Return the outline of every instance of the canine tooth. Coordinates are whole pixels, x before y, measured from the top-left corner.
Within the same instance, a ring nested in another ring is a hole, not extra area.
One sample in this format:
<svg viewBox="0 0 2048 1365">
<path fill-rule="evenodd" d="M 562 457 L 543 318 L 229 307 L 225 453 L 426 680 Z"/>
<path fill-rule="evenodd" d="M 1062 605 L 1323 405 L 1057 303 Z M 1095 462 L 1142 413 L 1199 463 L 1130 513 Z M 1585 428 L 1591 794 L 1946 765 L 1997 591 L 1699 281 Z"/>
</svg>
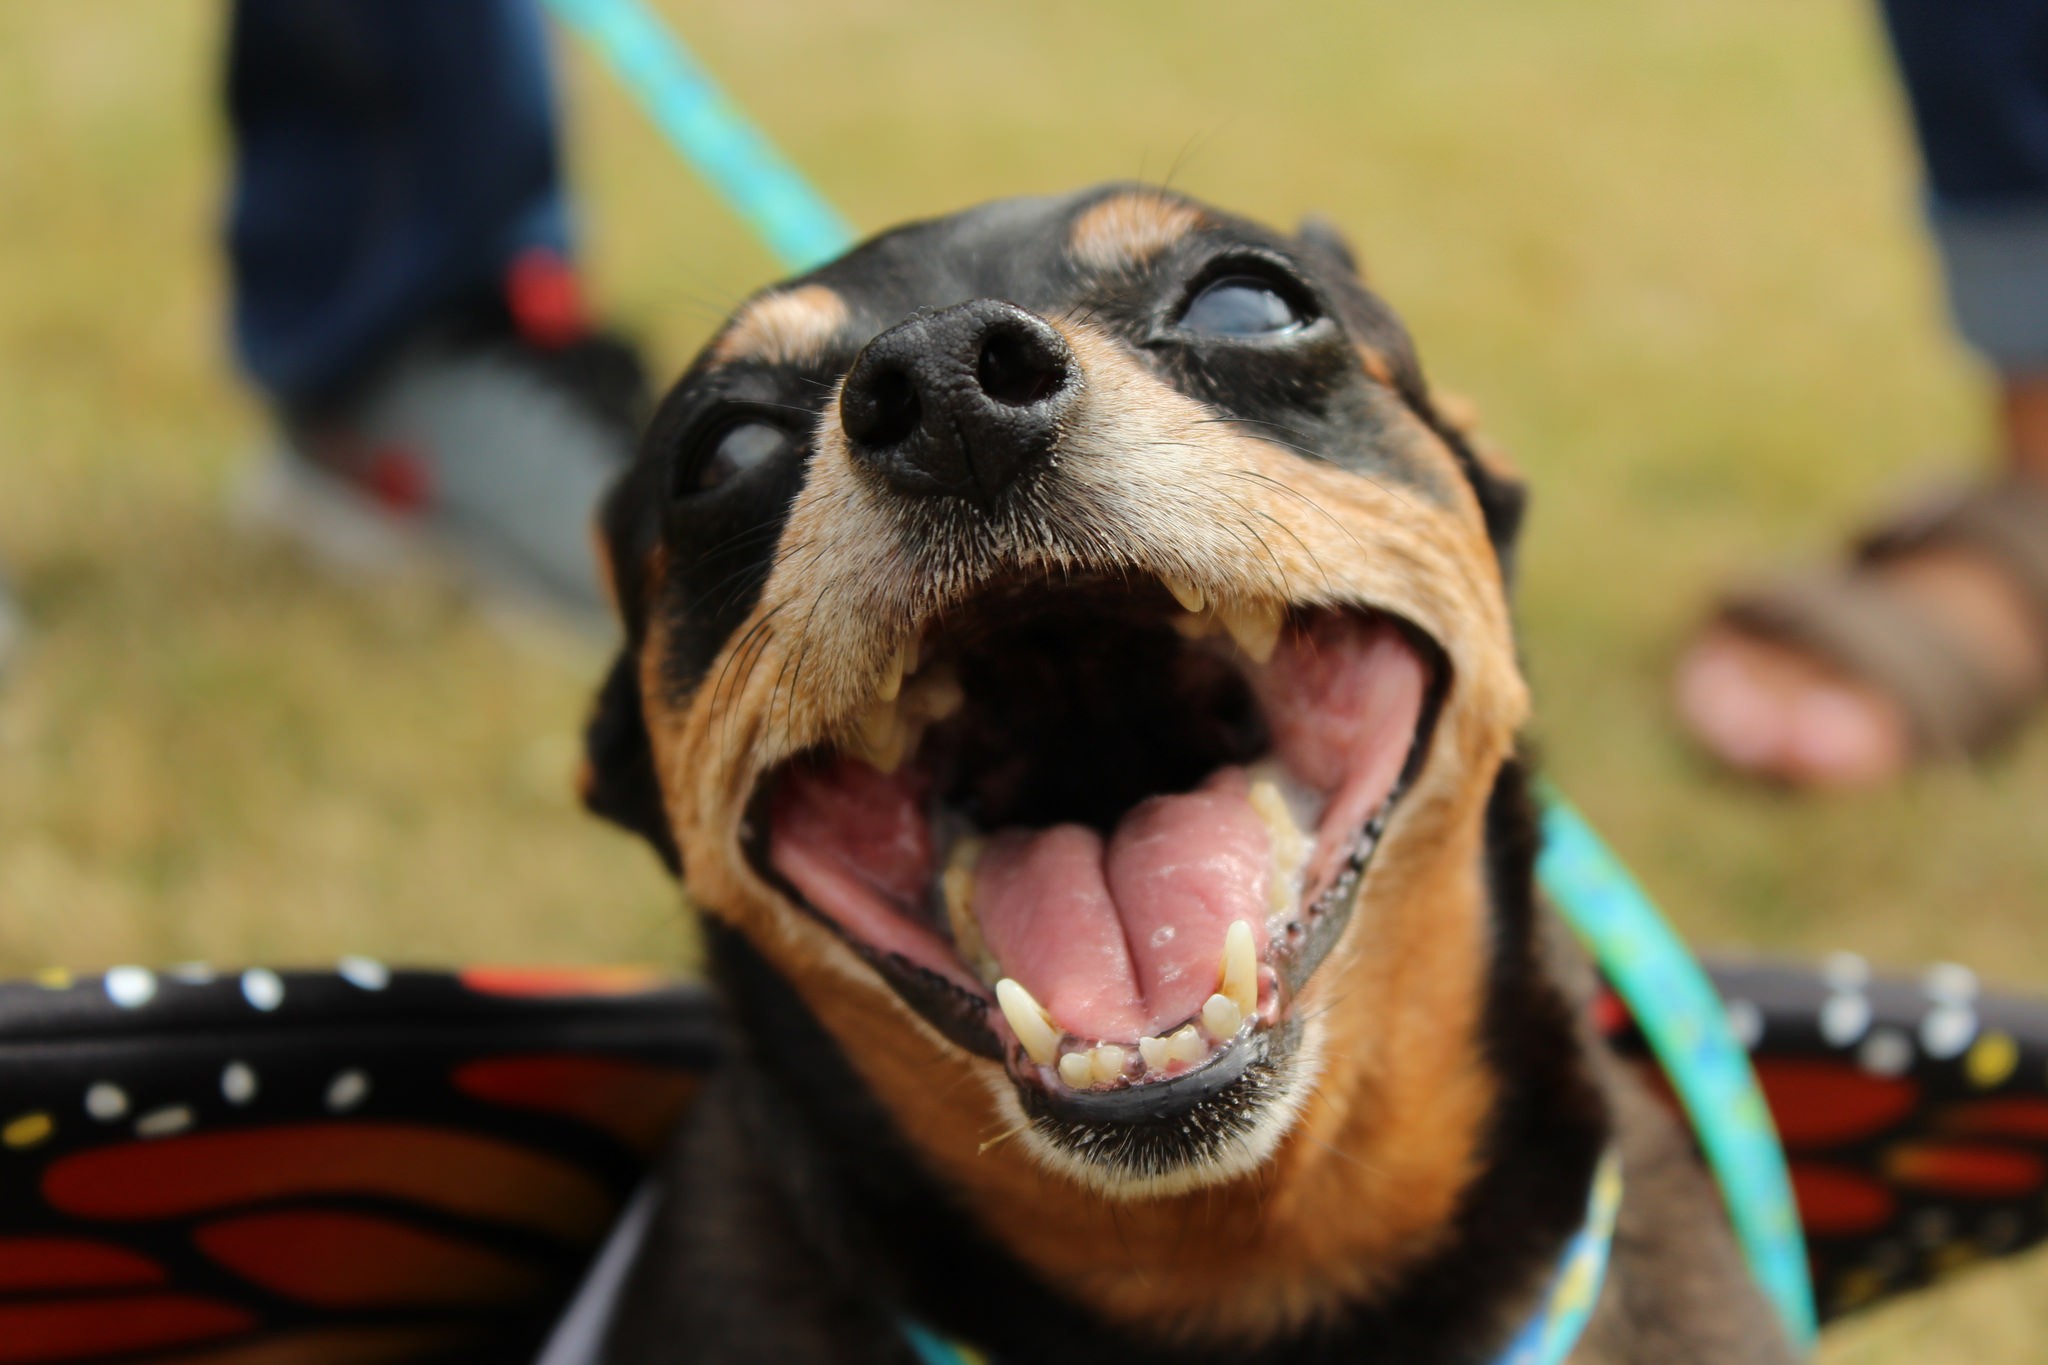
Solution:
<svg viewBox="0 0 2048 1365">
<path fill-rule="evenodd" d="M 1224 626 L 1241 650 L 1256 663 L 1262 665 L 1270 661 L 1276 648 L 1281 626 L 1281 615 L 1277 608 L 1263 604 L 1242 604 L 1219 609 Z"/>
<path fill-rule="evenodd" d="M 900 694 L 905 676 L 909 670 L 906 666 L 906 650 L 899 650 L 884 667 L 883 673 L 877 685 L 876 696 L 880 702 L 894 702 Z"/>
<path fill-rule="evenodd" d="M 1299 890 L 1296 879 L 1308 851 L 1307 842 L 1277 784 L 1268 777 L 1251 781 L 1248 802 L 1268 829 L 1273 875 L 1269 884 L 1270 909 L 1275 916 L 1290 913 Z"/>
<path fill-rule="evenodd" d="M 921 635 L 914 632 L 901 648 L 902 671 L 906 675 L 916 674 L 920 666 L 921 648 Z"/>
<path fill-rule="evenodd" d="M 1060 1033 L 1054 1026 L 1049 1015 L 1021 983 L 1006 977 L 996 983 L 995 992 L 999 1006 L 1010 1026 L 1032 1060 L 1040 1065 L 1053 1065 L 1057 1058 Z"/>
<path fill-rule="evenodd" d="M 1198 641 L 1216 633 L 1218 627 L 1212 614 L 1190 614 L 1183 612 L 1172 617 L 1169 623 L 1176 633 L 1187 640 Z"/>
<path fill-rule="evenodd" d="M 1094 1084 L 1102 1085 L 1121 1078 L 1128 1058 L 1125 1048 L 1115 1044 L 1103 1044 L 1093 1048 L 1090 1054 L 1092 1079 Z"/>
<path fill-rule="evenodd" d="M 1142 1061 L 1148 1070 L 1164 1070 L 1170 1059 L 1167 1039 L 1143 1035 L 1137 1042 Z"/>
<path fill-rule="evenodd" d="M 896 772 L 909 746 L 910 736 L 895 705 L 887 702 L 876 702 L 861 716 L 856 737 L 855 753 L 884 774 Z"/>
<path fill-rule="evenodd" d="M 949 927 L 958 953 L 986 981 L 997 976 L 996 963 L 972 913 L 973 875 L 986 841 L 971 835 L 957 839 L 949 853 L 947 865 L 941 876 L 941 889 Z"/>
<path fill-rule="evenodd" d="M 1075 1089 L 1085 1089 L 1091 1086 L 1094 1076 L 1091 1053 L 1085 1052 L 1070 1052 L 1060 1057 L 1058 1067 L 1059 1073 L 1066 1084 Z"/>
<path fill-rule="evenodd" d="M 1257 1008 L 1258 968 L 1256 944 L 1249 921 L 1239 920 L 1233 922 L 1226 932 L 1218 993 L 1232 1001 L 1244 1015 L 1253 1014 Z"/>
<path fill-rule="evenodd" d="M 1206 604 L 1206 600 L 1203 591 L 1197 587 L 1173 576 L 1161 575 L 1161 581 L 1173 597 L 1186 612 L 1192 615 L 1202 613 Z"/>
<path fill-rule="evenodd" d="M 1182 1027 L 1165 1039 L 1168 1058 L 1192 1065 L 1207 1055 L 1209 1048 L 1194 1025 L 1190 1024 Z"/>
<path fill-rule="evenodd" d="M 1211 996 L 1205 1003 L 1201 1012 L 1201 1020 L 1204 1028 L 1216 1041 L 1226 1041 L 1234 1037 L 1242 1023 L 1245 1013 L 1232 998 L 1219 993 Z"/>
</svg>

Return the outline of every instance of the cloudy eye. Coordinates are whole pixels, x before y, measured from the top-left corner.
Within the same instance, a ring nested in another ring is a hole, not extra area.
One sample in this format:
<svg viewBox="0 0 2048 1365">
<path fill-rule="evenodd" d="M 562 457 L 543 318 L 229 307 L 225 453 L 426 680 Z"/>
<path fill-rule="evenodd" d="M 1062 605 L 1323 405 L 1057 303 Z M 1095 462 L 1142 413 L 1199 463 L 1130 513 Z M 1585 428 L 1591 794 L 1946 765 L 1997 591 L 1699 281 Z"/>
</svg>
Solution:
<svg viewBox="0 0 2048 1365">
<path fill-rule="evenodd" d="M 1179 322 L 1181 330 L 1207 335 L 1233 337 L 1271 336 L 1299 330 L 1306 322 L 1300 311 L 1265 281 L 1243 275 L 1223 278 L 1205 287 L 1188 305 Z"/>
<path fill-rule="evenodd" d="M 710 491 L 755 468 L 778 458 L 795 446 L 794 437 L 782 427 L 771 422 L 756 419 L 740 421 L 726 427 L 715 435 L 708 449 L 697 461 L 684 491 L 691 494 Z"/>
</svg>

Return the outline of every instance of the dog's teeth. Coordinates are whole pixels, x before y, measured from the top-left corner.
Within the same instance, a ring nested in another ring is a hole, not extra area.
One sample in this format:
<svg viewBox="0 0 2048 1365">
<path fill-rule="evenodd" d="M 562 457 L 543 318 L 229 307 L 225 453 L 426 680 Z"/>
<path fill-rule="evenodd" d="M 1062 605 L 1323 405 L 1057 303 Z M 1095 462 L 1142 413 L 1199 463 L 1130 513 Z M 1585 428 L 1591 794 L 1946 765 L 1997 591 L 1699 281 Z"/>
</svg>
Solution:
<svg viewBox="0 0 2048 1365">
<path fill-rule="evenodd" d="M 1183 612 L 1173 616 L 1169 623 L 1179 636 L 1192 641 L 1199 641 L 1215 633 L 1219 629 L 1215 617 L 1208 613 L 1194 614 Z"/>
<path fill-rule="evenodd" d="M 1073 1089 L 1086 1089 L 1091 1086 L 1094 1076 L 1091 1053 L 1077 1051 L 1062 1055 L 1059 1060 L 1058 1068 L 1061 1078 Z"/>
<path fill-rule="evenodd" d="M 1188 614 L 1197 615 L 1204 611 L 1206 601 L 1203 590 L 1176 577 L 1161 575 L 1161 581 L 1177 602 Z"/>
<path fill-rule="evenodd" d="M 1170 1060 L 1169 1045 L 1166 1039 L 1144 1035 L 1138 1041 L 1138 1047 L 1142 1061 L 1148 1070 L 1157 1071 L 1164 1070 Z"/>
<path fill-rule="evenodd" d="M 905 676 L 909 669 L 906 665 L 906 650 L 899 650 L 885 665 L 876 690 L 876 698 L 882 702 L 894 702 L 900 694 Z"/>
<path fill-rule="evenodd" d="M 1207 1055 L 1209 1048 L 1194 1025 L 1189 1024 L 1176 1031 L 1165 1040 L 1167 1056 L 1172 1060 L 1191 1065 L 1200 1061 Z"/>
<path fill-rule="evenodd" d="M 948 923 L 957 953 L 986 981 L 995 979 L 998 968 L 972 912 L 974 873 L 985 843 L 976 836 L 963 836 L 954 842 L 941 878 L 941 890 Z"/>
<path fill-rule="evenodd" d="M 1243 1014 L 1249 1015 L 1257 1011 L 1258 967 L 1256 944 L 1249 921 L 1238 920 L 1233 922 L 1226 932 L 1218 993 L 1233 1002 Z"/>
<path fill-rule="evenodd" d="M 1284 916 L 1292 912 L 1299 894 L 1298 875 L 1308 852 L 1308 844 L 1277 784 L 1269 778 L 1255 778 L 1249 787 L 1249 803 L 1268 830 L 1273 874 L 1269 883 L 1269 906 L 1274 916 Z"/>
<path fill-rule="evenodd" d="M 858 756 L 882 773 L 892 774 L 899 768 L 910 745 L 910 735 L 895 705 L 889 702 L 876 702 L 862 716 L 859 723 L 854 750 Z"/>
<path fill-rule="evenodd" d="M 1127 1059 L 1125 1048 L 1115 1044 L 1102 1044 L 1094 1048 L 1090 1054 L 1092 1080 L 1095 1085 L 1104 1085 L 1122 1077 Z"/>
<path fill-rule="evenodd" d="M 921 644 L 921 635 L 914 631 L 900 650 L 901 671 L 906 675 L 916 674 L 920 666 Z"/>
<path fill-rule="evenodd" d="M 1032 1060 L 1040 1065 L 1054 1065 L 1057 1059 L 1060 1036 L 1049 1015 L 1021 983 L 1006 977 L 995 983 L 996 1000 L 1012 1030 Z"/>
<path fill-rule="evenodd" d="M 1242 651 L 1256 663 L 1262 665 L 1270 661 L 1276 648 L 1282 622 L 1279 610 L 1267 604 L 1242 604 L 1220 609 L 1224 626 Z"/>
<path fill-rule="evenodd" d="M 1244 1017 L 1244 1011 L 1228 996 L 1218 993 L 1210 997 L 1205 1003 L 1201 1012 L 1202 1025 L 1212 1038 L 1222 1043 L 1236 1036 Z"/>
</svg>

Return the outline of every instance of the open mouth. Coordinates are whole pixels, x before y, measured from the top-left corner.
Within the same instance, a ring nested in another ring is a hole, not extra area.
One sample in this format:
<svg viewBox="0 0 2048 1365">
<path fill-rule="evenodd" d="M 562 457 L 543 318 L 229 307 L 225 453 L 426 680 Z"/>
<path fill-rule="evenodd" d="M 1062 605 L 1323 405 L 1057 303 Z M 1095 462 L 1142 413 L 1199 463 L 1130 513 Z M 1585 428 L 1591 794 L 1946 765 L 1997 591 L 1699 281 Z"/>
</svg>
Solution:
<svg viewBox="0 0 2048 1365">
<path fill-rule="evenodd" d="M 1105 582 L 994 588 L 932 626 L 901 657 L 842 747 L 805 752 L 765 776 L 751 809 L 746 843 L 756 869 L 840 931 L 948 1038 L 1006 1064 L 1029 1114 L 1072 1125 L 1144 1123 L 1267 1084 L 1300 1035 L 1290 1005 L 1347 924 L 1381 832 L 1424 751 L 1445 674 L 1436 646 L 1400 621 L 1365 609 L 1216 606 L 1188 587 Z"/>
</svg>

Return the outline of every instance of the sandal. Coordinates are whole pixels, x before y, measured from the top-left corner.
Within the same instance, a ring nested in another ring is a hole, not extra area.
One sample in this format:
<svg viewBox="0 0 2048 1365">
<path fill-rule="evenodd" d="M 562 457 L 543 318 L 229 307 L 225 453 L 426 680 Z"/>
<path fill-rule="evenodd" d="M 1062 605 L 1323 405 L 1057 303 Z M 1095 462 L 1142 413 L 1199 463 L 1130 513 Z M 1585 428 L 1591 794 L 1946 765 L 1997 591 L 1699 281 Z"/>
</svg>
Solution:
<svg viewBox="0 0 2048 1365">
<path fill-rule="evenodd" d="M 1941 546 L 1966 550 L 2008 575 L 2028 603 L 2043 639 L 2048 639 L 2048 489 L 2006 480 L 1925 501 L 1859 542 L 1847 567 L 1788 576 L 1723 602 L 1717 620 L 1736 631 L 1816 659 L 1884 694 L 1898 706 L 1906 726 L 1912 761 L 1978 757 L 2017 729 L 2048 695 L 2048 678 L 2020 687 L 1987 667 L 1981 649 L 1919 600 L 1902 593 L 1869 570 Z"/>
</svg>

